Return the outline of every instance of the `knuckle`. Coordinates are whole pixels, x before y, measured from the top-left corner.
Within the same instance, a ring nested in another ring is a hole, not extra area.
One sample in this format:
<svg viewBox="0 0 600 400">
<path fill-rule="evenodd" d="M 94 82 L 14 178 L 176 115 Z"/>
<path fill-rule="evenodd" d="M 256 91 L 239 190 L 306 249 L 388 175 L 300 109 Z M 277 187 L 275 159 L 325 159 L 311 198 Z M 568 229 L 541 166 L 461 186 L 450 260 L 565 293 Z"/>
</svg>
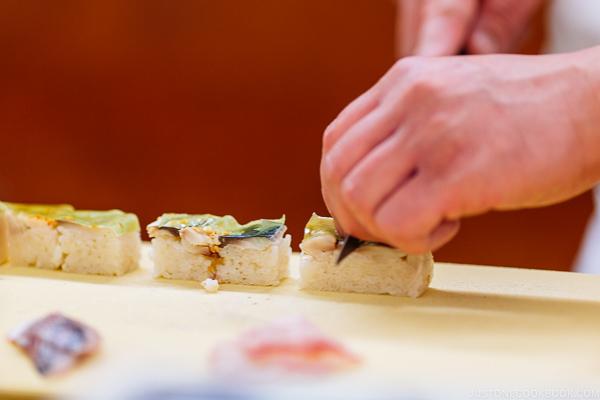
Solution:
<svg viewBox="0 0 600 400">
<path fill-rule="evenodd" d="M 355 180 L 351 179 L 345 179 L 341 187 L 341 194 L 342 198 L 354 211 L 364 215 L 368 214 L 368 211 L 365 202 L 364 190 L 362 188 Z"/>
<path fill-rule="evenodd" d="M 423 74 L 418 75 L 410 83 L 408 90 L 408 95 L 409 97 L 421 99 L 426 98 L 430 100 L 437 98 L 443 86 L 434 79 Z"/>
<path fill-rule="evenodd" d="M 405 75 L 413 72 L 418 70 L 425 65 L 422 57 L 416 56 L 410 56 L 402 58 L 396 62 L 392 68 L 393 71 L 398 74 Z"/>
<path fill-rule="evenodd" d="M 470 156 L 468 152 L 464 151 L 460 142 L 446 139 L 449 128 L 441 125 L 437 131 L 440 137 L 430 137 L 427 143 L 428 148 L 434 148 L 436 152 L 435 156 L 423 160 L 421 167 L 422 172 L 435 180 L 437 184 L 442 184 L 451 179 L 460 179 L 461 170 L 465 164 L 464 159 Z"/>
<path fill-rule="evenodd" d="M 326 181 L 333 182 L 339 182 L 343 178 L 344 174 L 342 163 L 337 158 L 335 155 L 330 153 L 325 158 L 322 165 L 322 173 L 323 177 Z"/>
<path fill-rule="evenodd" d="M 405 57 L 397 61 L 388 73 L 382 79 L 382 87 L 388 87 L 402 81 L 402 85 L 407 85 L 409 92 L 413 86 L 421 87 L 421 85 L 429 88 L 429 84 L 431 83 L 433 74 L 431 72 L 436 70 L 438 62 L 430 57 L 411 56 L 409 57 Z"/>
<path fill-rule="evenodd" d="M 324 149 L 328 150 L 332 148 L 335 142 L 335 135 L 337 123 L 337 118 L 329 124 L 324 131 L 322 140 L 323 140 L 322 144 Z"/>
<path fill-rule="evenodd" d="M 356 205 L 359 196 L 359 192 L 357 189 L 357 185 L 351 180 L 347 179 L 342 183 L 341 190 L 341 195 L 344 200 L 349 204 Z"/>
</svg>

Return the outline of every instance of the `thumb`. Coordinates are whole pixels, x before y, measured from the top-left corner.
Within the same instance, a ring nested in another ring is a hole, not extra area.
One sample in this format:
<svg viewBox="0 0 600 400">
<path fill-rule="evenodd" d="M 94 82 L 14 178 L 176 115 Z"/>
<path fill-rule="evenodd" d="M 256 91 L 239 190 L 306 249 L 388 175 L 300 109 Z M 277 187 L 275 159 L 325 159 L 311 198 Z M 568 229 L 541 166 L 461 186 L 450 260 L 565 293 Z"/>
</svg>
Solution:
<svg viewBox="0 0 600 400">
<path fill-rule="evenodd" d="M 468 42 L 468 47 L 469 53 L 476 54 L 487 54 L 492 53 L 507 52 L 511 50 L 518 38 L 522 36 L 528 24 L 535 12 L 542 4 L 542 0 L 485 0 L 482 5 L 480 16 L 475 26 L 472 34 Z"/>
<path fill-rule="evenodd" d="M 477 12 L 479 0 L 463 0 L 459 1 L 451 0 L 425 0 L 422 5 L 421 26 L 419 30 L 415 55 L 428 56 L 434 56 L 453 55 L 458 53 L 464 46 Z"/>
</svg>

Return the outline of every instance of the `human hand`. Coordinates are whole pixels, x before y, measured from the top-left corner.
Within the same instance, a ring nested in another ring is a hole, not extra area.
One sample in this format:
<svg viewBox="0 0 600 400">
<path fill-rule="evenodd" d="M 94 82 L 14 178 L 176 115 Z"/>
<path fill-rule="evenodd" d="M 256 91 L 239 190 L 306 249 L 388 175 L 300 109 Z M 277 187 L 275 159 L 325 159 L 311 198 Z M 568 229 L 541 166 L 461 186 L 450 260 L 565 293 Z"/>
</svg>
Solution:
<svg viewBox="0 0 600 400">
<path fill-rule="evenodd" d="M 458 54 L 463 48 L 470 54 L 503 53 L 513 51 L 517 42 L 523 35 L 533 15 L 543 4 L 543 0 L 397 0 L 398 13 L 397 34 L 399 55 L 441 56 Z"/>
<path fill-rule="evenodd" d="M 600 179 L 600 137 L 596 129 L 600 125 L 598 72 L 589 72 L 600 64 L 600 47 L 586 52 L 546 56 L 482 56 L 405 58 L 396 63 L 378 83 L 348 106 L 327 128 L 324 135 L 321 174 L 323 195 L 329 209 L 344 232 L 363 239 L 385 242 L 409 252 L 418 253 L 441 246 L 457 232 L 460 218 L 488 211 L 540 206 L 564 200 L 589 188 Z"/>
</svg>

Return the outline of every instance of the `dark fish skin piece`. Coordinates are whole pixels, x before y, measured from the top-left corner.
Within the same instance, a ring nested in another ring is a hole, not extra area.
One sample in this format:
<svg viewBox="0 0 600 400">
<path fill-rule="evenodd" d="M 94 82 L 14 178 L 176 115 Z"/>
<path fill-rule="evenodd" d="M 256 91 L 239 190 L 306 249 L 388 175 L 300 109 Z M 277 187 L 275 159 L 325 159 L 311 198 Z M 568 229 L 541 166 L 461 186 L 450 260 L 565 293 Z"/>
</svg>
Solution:
<svg viewBox="0 0 600 400">
<path fill-rule="evenodd" d="M 238 233 L 219 236 L 219 240 L 222 244 L 226 244 L 234 242 L 238 240 L 246 239 L 250 238 L 261 237 L 270 239 L 277 235 L 282 229 L 286 229 L 284 225 L 274 226 L 266 229 L 262 229 L 259 225 L 255 226 L 251 226 L 242 231 Z M 174 236 L 178 238 L 180 237 L 180 228 L 170 227 L 163 226 L 158 228 L 167 231 Z"/>
<path fill-rule="evenodd" d="M 159 227 L 159 229 L 168 231 L 170 233 L 177 238 L 181 237 L 180 236 L 180 230 L 179 228 L 169 227 Z"/>
<path fill-rule="evenodd" d="M 224 244 L 227 244 L 239 240 L 260 237 L 270 239 L 277 235 L 282 229 L 286 229 L 284 225 L 274 226 L 267 229 L 261 229 L 261 227 L 255 226 L 250 227 L 245 230 L 241 232 L 236 234 L 224 235 L 219 236 L 219 241 Z"/>
<path fill-rule="evenodd" d="M 366 242 L 355 237 L 350 235 L 349 235 L 344 238 L 341 250 L 336 260 L 336 265 L 338 265 L 349 255 L 355 250 Z"/>
<path fill-rule="evenodd" d="M 9 340 L 23 350 L 33 362 L 39 373 L 43 375 L 51 375 L 68 370 L 83 358 L 92 354 L 98 350 L 100 342 L 100 337 L 94 329 L 79 322 L 57 313 L 53 313 L 33 322 L 9 335 Z"/>
</svg>

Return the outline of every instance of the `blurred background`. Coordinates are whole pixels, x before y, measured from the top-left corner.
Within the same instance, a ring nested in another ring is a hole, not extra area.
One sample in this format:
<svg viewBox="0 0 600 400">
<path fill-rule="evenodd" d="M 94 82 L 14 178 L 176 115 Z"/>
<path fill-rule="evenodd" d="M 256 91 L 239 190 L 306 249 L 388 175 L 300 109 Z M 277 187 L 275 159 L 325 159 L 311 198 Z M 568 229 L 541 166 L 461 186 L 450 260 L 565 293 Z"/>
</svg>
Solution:
<svg viewBox="0 0 600 400">
<path fill-rule="evenodd" d="M 0 8 L 0 199 L 21 202 L 69 202 L 80 208 L 119 208 L 137 213 L 144 225 L 163 212 L 234 214 L 240 221 L 286 215 L 297 245 L 304 224 L 312 212 L 327 213 L 321 197 L 318 171 L 322 130 L 344 106 L 374 83 L 395 61 L 396 8 L 393 0 L 240 0 L 200 1 L 133 0 L 42 1 L 2 0 Z M 436 260 L 444 261 L 568 270 L 572 264 L 593 205 L 589 193 L 568 202 L 543 209 L 490 214 L 465 220 L 458 238 L 436 253 Z M 520 51 L 535 54 L 545 41 L 544 16 L 541 12 Z"/>
</svg>

